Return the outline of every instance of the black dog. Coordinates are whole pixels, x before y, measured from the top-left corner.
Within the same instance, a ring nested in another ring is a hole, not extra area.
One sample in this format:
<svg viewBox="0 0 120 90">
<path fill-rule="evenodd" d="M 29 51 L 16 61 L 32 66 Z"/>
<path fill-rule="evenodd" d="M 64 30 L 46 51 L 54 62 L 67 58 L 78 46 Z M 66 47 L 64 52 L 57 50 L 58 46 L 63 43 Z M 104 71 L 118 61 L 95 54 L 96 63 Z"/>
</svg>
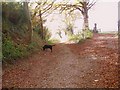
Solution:
<svg viewBox="0 0 120 90">
<path fill-rule="evenodd" d="M 43 50 L 48 49 L 50 49 L 52 53 L 52 48 L 52 47 L 56 45 L 44 45 L 43 48 Z"/>
</svg>

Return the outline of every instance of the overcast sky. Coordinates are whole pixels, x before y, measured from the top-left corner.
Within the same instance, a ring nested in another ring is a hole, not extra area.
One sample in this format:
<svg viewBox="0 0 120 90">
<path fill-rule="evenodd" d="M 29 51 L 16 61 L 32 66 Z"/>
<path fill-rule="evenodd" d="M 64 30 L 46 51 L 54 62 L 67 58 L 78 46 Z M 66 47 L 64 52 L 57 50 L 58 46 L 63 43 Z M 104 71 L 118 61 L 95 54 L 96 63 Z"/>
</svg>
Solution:
<svg viewBox="0 0 120 90">
<path fill-rule="evenodd" d="M 90 23 L 90 27 L 93 27 L 93 25 L 91 24 L 96 23 L 98 24 L 98 28 L 99 28 L 103 31 L 117 31 L 118 19 L 118 4 L 117 0 L 116 1 L 116 2 L 112 0 L 110 0 L 108 3 L 107 0 L 105 1 L 107 2 L 105 2 L 101 0 L 101 2 L 96 3 L 96 5 L 90 10 L 89 15 L 90 15 L 89 19 Z"/>
</svg>

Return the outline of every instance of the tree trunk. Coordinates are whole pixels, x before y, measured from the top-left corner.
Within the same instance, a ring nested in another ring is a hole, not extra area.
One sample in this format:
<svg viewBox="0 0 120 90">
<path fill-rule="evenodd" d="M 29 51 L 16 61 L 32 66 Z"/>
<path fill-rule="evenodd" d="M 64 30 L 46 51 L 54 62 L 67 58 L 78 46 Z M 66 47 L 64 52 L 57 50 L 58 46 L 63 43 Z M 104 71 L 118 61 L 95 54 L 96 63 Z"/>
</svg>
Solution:
<svg viewBox="0 0 120 90">
<path fill-rule="evenodd" d="M 85 11 L 83 14 L 84 21 L 83 26 L 84 31 L 85 30 L 89 30 L 89 26 L 88 15 L 88 11 Z"/>
<path fill-rule="evenodd" d="M 87 2 L 84 2 L 83 5 L 82 10 L 83 8 L 82 13 L 84 20 L 83 26 L 83 30 L 88 30 L 89 28 L 88 15 L 88 11 Z"/>
<path fill-rule="evenodd" d="M 33 32 L 32 28 L 31 17 L 28 6 L 28 2 L 24 2 L 24 8 L 26 15 L 28 28 L 28 35 L 26 35 L 27 37 L 27 41 L 29 44 L 32 40 L 32 36 Z"/>
<path fill-rule="evenodd" d="M 42 17 L 41 10 L 39 10 L 40 23 L 40 32 L 39 33 L 42 39 L 45 39 L 44 34 L 43 26 L 43 22 Z"/>
<path fill-rule="evenodd" d="M 84 11 L 82 13 L 84 19 L 83 28 L 83 36 L 82 34 L 83 38 L 84 40 L 86 37 L 85 32 L 86 34 L 86 30 L 89 30 L 89 25 L 88 16 L 88 12 L 87 7 L 84 7 Z"/>
</svg>

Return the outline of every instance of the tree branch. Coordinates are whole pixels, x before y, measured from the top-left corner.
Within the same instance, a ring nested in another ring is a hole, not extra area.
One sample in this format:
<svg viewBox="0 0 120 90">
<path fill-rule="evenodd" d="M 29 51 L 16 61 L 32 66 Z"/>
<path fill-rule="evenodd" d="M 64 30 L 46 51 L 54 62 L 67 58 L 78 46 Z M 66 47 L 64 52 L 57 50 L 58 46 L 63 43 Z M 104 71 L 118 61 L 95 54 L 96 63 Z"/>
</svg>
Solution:
<svg viewBox="0 0 120 90">
<path fill-rule="evenodd" d="M 55 3 L 56 0 L 54 0 L 50 3 L 52 4 L 50 4 L 44 8 L 43 9 L 44 11 L 40 14 L 43 14 L 52 8 L 54 3 Z"/>
<path fill-rule="evenodd" d="M 96 1 L 94 0 L 91 2 L 92 3 L 88 5 L 87 10 L 91 9 L 91 7 L 95 5 L 97 1 L 97 0 Z"/>
</svg>

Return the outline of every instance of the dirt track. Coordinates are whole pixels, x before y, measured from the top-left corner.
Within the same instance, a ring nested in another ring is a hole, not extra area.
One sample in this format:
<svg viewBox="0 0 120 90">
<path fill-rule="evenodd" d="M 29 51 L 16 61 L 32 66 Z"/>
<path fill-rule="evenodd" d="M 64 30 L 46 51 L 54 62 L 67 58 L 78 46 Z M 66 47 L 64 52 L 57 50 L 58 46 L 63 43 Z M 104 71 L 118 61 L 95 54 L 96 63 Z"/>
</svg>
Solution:
<svg viewBox="0 0 120 90">
<path fill-rule="evenodd" d="M 49 50 L 47 51 L 42 51 L 28 58 L 18 62 L 13 66 L 9 68 L 10 69 L 6 68 L 2 71 L 4 71 L 3 78 L 3 87 L 11 87 L 30 88 L 28 87 L 35 88 L 87 88 L 107 88 L 105 87 L 113 88 L 118 87 L 118 62 L 117 64 L 118 56 L 118 46 L 117 37 L 113 35 L 95 35 L 93 38 L 79 44 L 57 44 L 54 48 L 53 46 L 53 50 L 52 54 Z"/>
</svg>

